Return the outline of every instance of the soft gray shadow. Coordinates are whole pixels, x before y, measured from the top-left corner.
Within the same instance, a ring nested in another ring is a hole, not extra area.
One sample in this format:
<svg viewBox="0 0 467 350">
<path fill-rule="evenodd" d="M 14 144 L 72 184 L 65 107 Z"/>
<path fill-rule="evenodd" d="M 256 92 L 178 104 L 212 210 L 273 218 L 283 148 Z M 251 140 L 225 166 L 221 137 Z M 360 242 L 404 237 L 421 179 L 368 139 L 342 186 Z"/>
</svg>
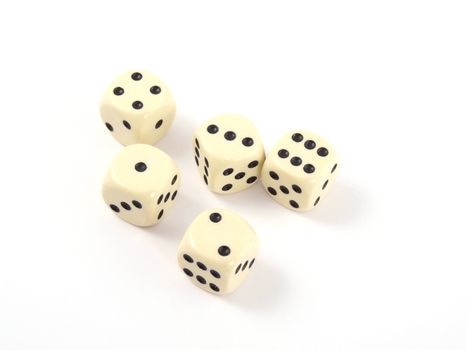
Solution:
<svg viewBox="0 0 467 350">
<path fill-rule="evenodd" d="M 233 194 L 223 195 L 219 195 L 219 199 L 227 208 L 233 206 L 237 208 L 241 208 L 242 212 L 248 213 L 253 212 L 258 215 L 263 215 L 270 216 L 271 212 L 277 207 L 275 202 L 269 197 L 259 182 L 254 184 L 254 185 L 247 189 Z"/>
<path fill-rule="evenodd" d="M 368 197 L 358 188 L 349 184 L 340 181 L 336 181 L 333 187 L 323 201 L 315 208 L 309 212 L 303 214 L 311 220 L 324 224 L 331 225 L 349 225 L 354 224 L 365 217 L 370 207 L 368 201 Z"/>
<path fill-rule="evenodd" d="M 188 115 L 180 113 L 176 117 L 166 136 L 155 145 L 177 160 L 192 158 L 192 148 L 191 144 L 193 135 L 196 129 L 196 126 Z"/>
<path fill-rule="evenodd" d="M 288 284 L 285 279 L 285 276 L 266 261 L 258 261 L 257 265 L 250 273 L 250 274 L 239 288 L 231 294 L 224 297 L 226 302 L 248 310 L 252 312 L 268 312 L 280 306 L 287 297 L 289 293 Z"/>
</svg>

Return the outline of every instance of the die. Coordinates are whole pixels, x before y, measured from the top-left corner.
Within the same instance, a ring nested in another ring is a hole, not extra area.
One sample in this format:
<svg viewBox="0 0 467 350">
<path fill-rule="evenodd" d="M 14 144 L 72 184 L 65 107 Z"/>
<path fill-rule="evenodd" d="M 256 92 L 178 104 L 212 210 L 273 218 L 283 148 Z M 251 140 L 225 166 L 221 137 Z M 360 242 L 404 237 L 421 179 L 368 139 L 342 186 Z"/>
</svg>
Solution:
<svg viewBox="0 0 467 350">
<path fill-rule="evenodd" d="M 105 202 L 120 218 L 129 223 L 138 226 L 150 226 L 156 224 L 166 216 L 172 206 L 177 195 L 180 182 L 180 174 L 177 165 L 167 154 L 152 146 L 144 144 L 135 144 L 123 148 L 111 164 L 103 182 L 102 195 Z"/>
<path fill-rule="evenodd" d="M 147 71 L 129 71 L 119 76 L 107 89 L 102 97 L 100 107 L 100 113 L 106 127 L 117 141 L 124 145 L 128 145 L 137 143 L 154 144 L 162 138 L 167 132 L 173 122 L 176 110 L 175 100 L 167 87 L 158 77 Z"/>
<path fill-rule="evenodd" d="M 258 180 L 265 157 L 264 148 L 259 133 L 253 123 L 245 117 L 234 114 L 225 114 L 211 119 L 198 128 L 193 138 L 193 147 L 196 165 L 202 178 L 210 190 L 216 193 L 227 194 L 238 192 L 251 186 Z"/>
<path fill-rule="evenodd" d="M 294 131 L 285 135 L 275 146 L 268 155 L 264 164 L 262 171 L 261 179 L 263 186 L 271 197 L 279 203 L 289 209 L 300 211 L 310 210 L 319 203 L 331 186 L 336 174 L 337 162 L 337 156 L 335 150 L 326 140 L 314 133 L 307 131 Z"/>
<path fill-rule="evenodd" d="M 233 292 L 245 279 L 253 265 L 258 251 L 258 238 L 252 227 L 236 213 L 223 209 L 213 209 L 201 213 L 188 228 L 180 244 L 178 254 L 178 263 L 182 270 L 192 281 L 196 285 L 206 291 L 216 294 L 225 294 Z"/>
</svg>

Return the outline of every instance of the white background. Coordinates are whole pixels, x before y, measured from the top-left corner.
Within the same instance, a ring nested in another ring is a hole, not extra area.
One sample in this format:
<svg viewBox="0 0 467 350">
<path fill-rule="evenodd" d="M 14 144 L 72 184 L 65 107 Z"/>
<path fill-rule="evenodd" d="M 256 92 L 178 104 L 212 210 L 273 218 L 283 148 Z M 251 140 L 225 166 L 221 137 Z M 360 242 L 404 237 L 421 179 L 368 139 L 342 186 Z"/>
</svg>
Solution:
<svg viewBox="0 0 467 350">
<path fill-rule="evenodd" d="M 99 2 L 5 1 L 0 6 L 1 195 L 0 272 L 0 349 L 467 349 L 467 238 L 466 211 L 467 13 L 464 1 L 264 1 L 114 1 Z M 310 129 L 329 139 L 340 153 L 340 174 L 330 194 L 314 211 L 302 214 L 291 212 L 271 201 L 259 185 L 235 195 L 221 197 L 208 192 L 196 171 L 190 147 L 192 131 L 204 120 L 224 112 L 240 112 L 256 122 L 268 150 L 285 131 L 296 128 Z M 183 183 L 178 201 L 165 221 L 154 228 L 140 229 L 118 220 L 101 200 L 100 185 L 109 162 L 121 148 L 104 127 L 97 110 L 101 93 L 118 74 L 129 69 L 148 69 L 161 76 L 174 93 L 178 104 L 177 120 L 159 147 L 170 154 L 182 169 Z M 256 228 L 262 245 L 256 267 L 238 291 L 228 297 L 216 297 L 194 287 L 176 265 L 176 248 L 186 228 L 199 212 L 212 207 L 227 207 L 240 213 Z"/>
</svg>

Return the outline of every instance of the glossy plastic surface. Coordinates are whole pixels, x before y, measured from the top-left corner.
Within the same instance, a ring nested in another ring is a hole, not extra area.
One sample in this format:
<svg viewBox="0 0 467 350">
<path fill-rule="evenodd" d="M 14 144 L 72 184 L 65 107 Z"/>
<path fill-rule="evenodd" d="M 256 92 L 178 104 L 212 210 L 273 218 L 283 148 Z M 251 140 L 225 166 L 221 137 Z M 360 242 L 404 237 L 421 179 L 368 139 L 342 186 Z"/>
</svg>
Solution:
<svg viewBox="0 0 467 350">
<path fill-rule="evenodd" d="M 282 137 L 268 155 L 263 167 L 261 179 L 263 186 L 271 197 L 286 208 L 299 211 L 309 210 L 319 204 L 330 188 L 337 172 L 338 161 L 335 149 L 324 139 L 311 131 L 297 130 L 288 133 Z"/>
<path fill-rule="evenodd" d="M 123 145 L 128 145 L 137 143 L 154 144 L 166 134 L 174 119 L 176 111 L 175 101 L 169 89 L 159 77 L 147 71 L 141 70 L 126 72 L 113 81 L 103 94 L 100 106 L 101 117 L 105 125 L 114 138 Z"/>
<path fill-rule="evenodd" d="M 253 228 L 242 218 L 234 212 L 224 209 L 211 209 L 200 214 L 189 227 L 180 244 L 178 255 L 178 262 L 183 271 L 194 284 L 207 291 L 216 294 L 226 294 L 235 290 L 244 280 L 254 265 L 258 250 L 258 238 Z"/>
<path fill-rule="evenodd" d="M 174 161 L 166 154 L 153 146 L 142 144 L 137 144 L 124 147 L 111 164 L 103 183 L 102 193 L 104 200 L 112 211 L 120 218 L 134 225 L 141 226 L 151 226 L 163 219 L 168 213 L 177 196 L 180 183 L 180 172 Z"/>
<path fill-rule="evenodd" d="M 221 194 L 229 194 L 245 190 L 258 180 L 265 157 L 263 144 L 258 131 L 250 120 L 242 116 L 234 114 L 226 114 L 210 119 L 197 129 L 192 141 L 195 161 L 202 179 L 211 191 Z"/>
</svg>

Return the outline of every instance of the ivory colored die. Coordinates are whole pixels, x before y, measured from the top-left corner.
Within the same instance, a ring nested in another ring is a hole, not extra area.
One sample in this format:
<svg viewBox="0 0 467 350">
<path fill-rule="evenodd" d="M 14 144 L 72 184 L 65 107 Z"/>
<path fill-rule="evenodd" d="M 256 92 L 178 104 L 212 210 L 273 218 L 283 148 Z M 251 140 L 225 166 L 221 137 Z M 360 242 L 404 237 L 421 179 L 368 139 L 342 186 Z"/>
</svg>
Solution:
<svg viewBox="0 0 467 350">
<path fill-rule="evenodd" d="M 183 271 L 195 285 L 209 292 L 216 294 L 226 294 L 232 292 L 244 281 L 255 261 L 258 249 L 258 240 L 255 232 L 251 226 L 236 213 L 223 209 L 213 209 L 204 212 L 198 216 L 190 226 L 181 241 L 178 253 L 178 262 Z"/>
<path fill-rule="evenodd" d="M 246 118 L 235 114 L 226 114 L 211 119 L 198 128 L 193 138 L 193 146 L 196 163 L 201 176 L 210 190 L 217 193 L 226 194 L 238 192 L 247 188 L 254 184 L 259 177 L 264 160 L 264 148 L 258 131 L 252 122 Z"/>
<path fill-rule="evenodd" d="M 175 115 L 176 109 L 175 101 L 167 86 L 155 75 L 147 71 L 139 70 L 141 71 L 129 71 L 121 75 L 107 88 L 101 100 L 100 109 L 100 114 L 107 128 L 118 142 L 124 145 L 128 145 L 137 143 L 154 144 L 158 141 L 166 134 L 172 123 Z"/>
<path fill-rule="evenodd" d="M 111 164 L 103 183 L 102 195 L 108 206 L 123 220 L 131 224 L 139 226 L 150 226 L 156 224 L 166 216 L 172 206 L 177 195 L 180 182 L 180 174 L 177 165 L 167 154 L 152 146 L 144 144 L 135 144 L 123 148 Z"/>
<path fill-rule="evenodd" d="M 302 211 L 309 210 L 318 204 L 329 189 L 335 177 L 338 160 L 334 149 L 325 139 L 314 133 L 302 130 L 288 133 L 276 144 L 267 157 L 262 170 L 262 184 L 272 198 L 285 207 L 293 210 Z"/>
</svg>

